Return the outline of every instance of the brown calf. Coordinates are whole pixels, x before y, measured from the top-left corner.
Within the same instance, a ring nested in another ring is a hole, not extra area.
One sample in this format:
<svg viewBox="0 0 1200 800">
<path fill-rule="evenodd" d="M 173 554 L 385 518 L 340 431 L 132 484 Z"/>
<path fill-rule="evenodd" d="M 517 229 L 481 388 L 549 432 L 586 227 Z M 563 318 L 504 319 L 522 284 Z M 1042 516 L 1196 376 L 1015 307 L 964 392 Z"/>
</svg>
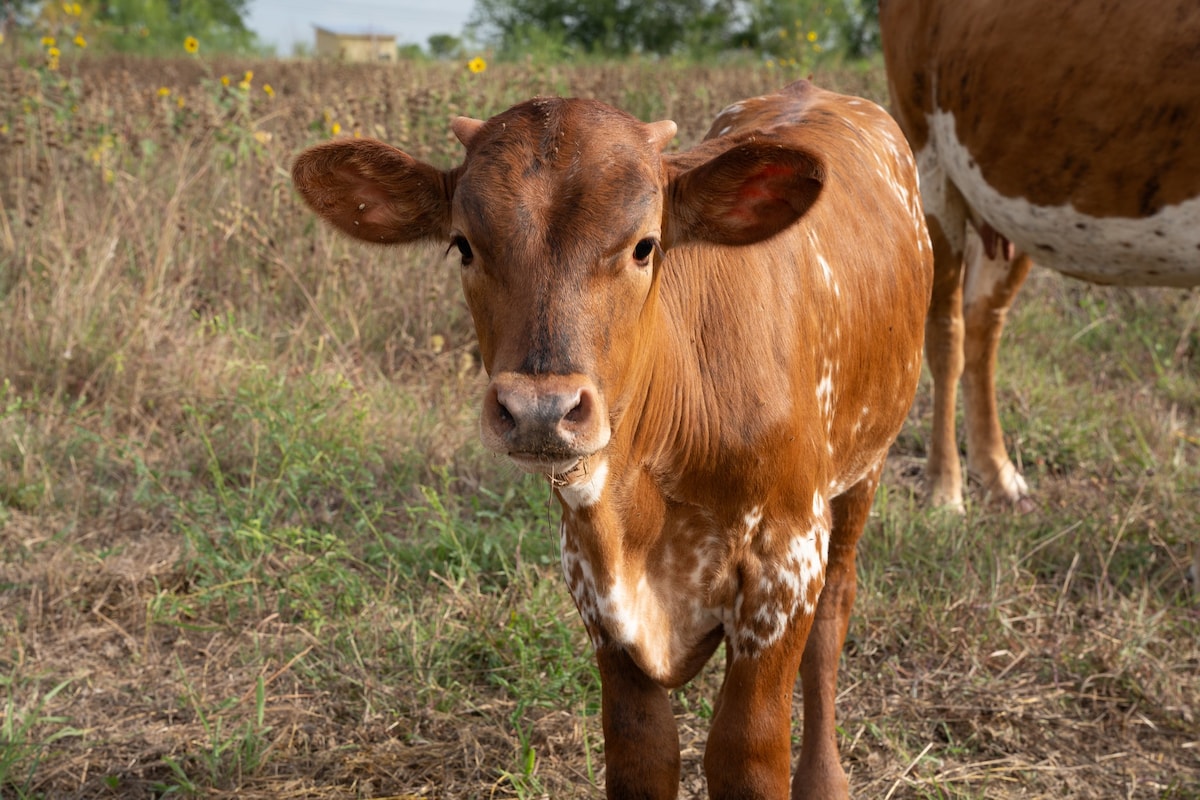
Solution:
<svg viewBox="0 0 1200 800">
<path fill-rule="evenodd" d="M 962 376 L 969 471 L 991 496 L 1025 504 L 1027 486 L 1006 453 L 995 401 L 996 354 L 1007 310 L 1030 269 L 1030 260 L 1080 279 L 1107 284 L 1181 286 L 1200 285 L 1200 3 L 1190 0 L 1153 0 L 1146 2 L 1011 0 L 882 0 L 880 20 L 894 114 L 916 153 L 935 256 L 935 281 L 927 335 L 927 354 L 934 381 L 934 415 L 928 469 L 931 498 L 937 504 L 962 507 L 962 475 L 955 430 L 956 384 Z"/>
<path fill-rule="evenodd" d="M 524 470 L 549 475 L 562 507 L 562 562 L 567 581 L 595 649 L 602 681 L 607 793 L 610 798 L 673 798 L 679 786 L 681 757 L 667 689 L 688 682 L 724 640 L 728 663 L 704 760 L 711 798 L 784 798 L 789 790 L 792 693 L 796 674 L 802 672 L 805 730 L 793 798 L 846 797 L 848 786 L 835 749 L 834 704 L 837 665 L 855 592 L 855 552 L 888 451 L 915 394 L 932 267 L 911 154 L 891 118 L 870 102 L 827 93 L 802 82 L 724 110 L 703 143 L 685 153 L 663 154 L 677 127 L 668 121 L 646 124 L 596 101 L 549 98 L 525 102 L 485 122 L 459 117 L 451 125 L 468 152 L 462 165 L 443 172 L 380 142 L 342 139 L 302 153 L 292 170 L 298 190 L 317 212 L 345 232 L 369 242 L 444 241 L 461 255 L 463 285 L 491 382 L 482 401 L 481 438 Z"/>
</svg>

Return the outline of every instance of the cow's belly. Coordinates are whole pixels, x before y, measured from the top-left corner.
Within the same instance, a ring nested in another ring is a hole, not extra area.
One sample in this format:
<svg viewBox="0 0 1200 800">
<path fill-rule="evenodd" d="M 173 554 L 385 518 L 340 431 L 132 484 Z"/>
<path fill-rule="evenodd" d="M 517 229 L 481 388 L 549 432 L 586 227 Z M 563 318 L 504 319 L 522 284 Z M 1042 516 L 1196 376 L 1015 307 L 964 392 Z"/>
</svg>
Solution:
<svg viewBox="0 0 1200 800">
<path fill-rule="evenodd" d="M 918 157 L 923 191 L 928 183 L 931 189 L 926 201 L 927 211 L 943 222 L 961 220 L 963 211 L 953 208 L 954 199 L 946 193 L 942 178 L 955 186 L 977 217 L 988 223 L 1039 264 L 1094 283 L 1132 285 L 1192 286 L 1200 284 L 1200 197 L 1160 210 L 1156 215 L 1142 218 L 1094 217 L 1080 212 L 1070 205 L 1040 206 L 1023 199 L 1003 196 L 984 181 L 981 171 L 965 147 L 956 138 L 953 114 L 938 112 L 930 116 L 930 140 Z"/>
</svg>

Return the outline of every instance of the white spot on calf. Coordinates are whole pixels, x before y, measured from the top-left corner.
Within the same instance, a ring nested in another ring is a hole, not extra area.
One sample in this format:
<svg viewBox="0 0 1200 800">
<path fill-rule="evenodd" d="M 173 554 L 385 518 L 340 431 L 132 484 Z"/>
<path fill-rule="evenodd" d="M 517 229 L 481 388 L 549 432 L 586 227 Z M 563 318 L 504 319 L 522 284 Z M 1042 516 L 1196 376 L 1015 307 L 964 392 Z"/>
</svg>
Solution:
<svg viewBox="0 0 1200 800">
<path fill-rule="evenodd" d="M 757 528 L 762 519 L 763 514 L 763 510 L 762 506 L 755 506 L 744 516 L 744 521 L 748 530 L 752 531 Z"/>
<path fill-rule="evenodd" d="M 589 507 L 598 502 L 603 492 L 609 471 L 607 461 L 602 461 L 589 466 L 586 473 L 580 478 L 556 487 L 564 502 L 574 511 Z"/>
<path fill-rule="evenodd" d="M 568 589 L 575 601 L 593 644 L 597 648 L 604 644 L 596 595 L 595 579 L 592 566 L 585 555 L 569 537 L 565 521 L 560 526 L 560 550 L 561 564 Z"/>
<path fill-rule="evenodd" d="M 622 580 L 618 577 L 608 592 L 597 597 L 598 610 L 602 617 L 611 622 L 617 628 L 614 632 L 622 643 L 631 644 L 637 640 L 640 622 L 637 604 L 633 601 L 637 596 L 636 592 L 632 597 L 628 594 Z M 644 575 L 639 582 L 638 589 L 644 589 L 645 578 Z"/>
<path fill-rule="evenodd" d="M 829 263 L 825 257 L 818 252 L 816 256 L 819 265 L 821 266 L 823 276 L 827 284 L 833 284 L 833 274 Z"/>
<path fill-rule="evenodd" d="M 823 519 L 826 511 L 826 503 L 825 499 L 819 491 L 815 491 L 813 496 L 812 507 L 813 516 L 819 519 Z"/>
<path fill-rule="evenodd" d="M 833 390 L 831 374 L 827 373 L 822 376 L 817 386 L 816 391 L 816 396 L 821 408 L 823 414 L 828 414 L 832 406 L 832 392 Z"/>
<path fill-rule="evenodd" d="M 827 437 L 832 436 L 833 416 L 834 405 L 836 401 L 834 381 L 835 365 L 832 361 L 826 360 L 823 365 L 821 377 L 816 387 L 815 393 L 821 415 L 824 420 Z"/>
<path fill-rule="evenodd" d="M 763 557 L 759 578 L 750 587 L 742 586 L 749 593 L 739 592 L 731 615 L 724 616 L 726 631 L 733 644 L 735 656 L 745 656 L 773 645 L 781 639 L 799 614 L 810 615 L 815 612 L 814 600 L 823 584 L 828 542 L 828 526 L 824 516 L 827 507 L 824 498 L 818 491 L 813 498 L 814 511 L 821 512 L 808 529 L 794 534 L 788 539 L 785 552 Z"/>
</svg>

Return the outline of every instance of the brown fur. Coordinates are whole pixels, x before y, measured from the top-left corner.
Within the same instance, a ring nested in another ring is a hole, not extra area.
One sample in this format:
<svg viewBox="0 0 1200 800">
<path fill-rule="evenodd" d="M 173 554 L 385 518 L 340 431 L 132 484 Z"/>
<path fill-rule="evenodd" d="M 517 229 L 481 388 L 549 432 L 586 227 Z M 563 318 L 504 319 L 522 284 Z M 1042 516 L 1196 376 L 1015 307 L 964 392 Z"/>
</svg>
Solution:
<svg viewBox="0 0 1200 800">
<path fill-rule="evenodd" d="M 1190 0 L 1158 0 L 1149 3 L 1088 1 L 1055 3 L 1042 0 L 882 0 L 881 19 L 894 111 L 916 151 L 922 148 L 928 136 L 924 117 L 936 107 L 955 114 L 959 138 L 976 158 L 987 182 L 1005 196 L 1025 198 L 1038 205 L 1058 206 L 1068 202 L 1091 216 L 1140 217 L 1200 194 L 1200 147 L 1195 146 L 1200 124 L 1200 5 Z"/>
</svg>

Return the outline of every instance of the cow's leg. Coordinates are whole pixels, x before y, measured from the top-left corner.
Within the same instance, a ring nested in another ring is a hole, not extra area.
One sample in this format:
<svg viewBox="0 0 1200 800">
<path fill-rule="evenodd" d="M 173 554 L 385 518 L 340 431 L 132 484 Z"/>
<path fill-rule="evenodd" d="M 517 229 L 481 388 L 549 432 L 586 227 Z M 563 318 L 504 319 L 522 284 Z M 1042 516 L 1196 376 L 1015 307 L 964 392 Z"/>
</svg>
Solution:
<svg viewBox="0 0 1200 800">
<path fill-rule="evenodd" d="M 780 640 L 749 653 L 739 652 L 731 641 L 726 642 L 727 652 L 731 652 L 705 749 L 704 764 L 710 800 L 783 800 L 787 797 L 790 778 L 792 699 L 804 638 L 811 624 L 811 617 L 800 614 Z"/>
<path fill-rule="evenodd" d="M 927 461 L 927 478 L 930 500 L 934 505 L 961 509 L 963 501 L 962 471 L 957 442 L 955 421 L 957 385 L 963 370 L 963 263 L 961 250 L 951 244 L 937 217 L 931 216 L 927 218 L 934 253 L 934 278 L 930 310 L 926 321 L 925 336 L 926 358 L 933 380 L 933 408 L 930 446 Z"/>
<path fill-rule="evenodd" d="M 633 661 L 623 648 L 613 645 L 604 645 L 595 651 L 602 683 L 602 715 L 605 747 L 606 795 L 613 800 L 669 800 L 676 797 L 680 778 L 680 753 L 677 729 L 666 690 L 649 678 Z"/>
<path fill-rule="evenodd" d="M 760 553 L 760 559 L 743 559 L 739 568 L 739 589 L 731 623 L 726 626 L 727 667 L 705 750 L 704 765 L 711 800 L 783 800 L 788 796 L 791 777 L 791 734 L 793 695 L 802 656 L 824 580 L 824 554 L 829 544 L 831 507 L 809 490 L 797 495 L 808 499 L 813 516 L 803 513 L 790 531 L 765 521 L 758 532 L 758 542 L 779 548 L 773 553 Z"/>
<path fill-rule="evenodd" d="M 1007 454 L 998 416 L 995 383 L 997 353 L 1008 310 L 1016 293 L 1026 278 L 1031 265 L 1030 259 L 1022 254 L 1010 260 L 1003 247 L 995 247 L 988 253 L 978 236 L 972 235 L 967 242 L 963 300 L 963 314 L 965 325 L 963 395 L 969 472 L 980 484 L 989 498 L 1007 501 L 1019 506 L 1029 502 L 1026 483 Z"/>
<path fill-rule="evenodd" d="M 803 700 L 803 735 L 800 758 L 792 785 L 792 800 L 843 800 L 849 796 L 848 782 L 839 760 L 835 719 L 836 680 L 840 657 L 856 595 L 856 545 L 866 523 L 883 467 L 882 461 L 868 476 L 832 501 L 832 530 L 829 544 L 825 584 L 818 603 L 812 628 L 805 647 L 801 668 Z"/>
</svg>

